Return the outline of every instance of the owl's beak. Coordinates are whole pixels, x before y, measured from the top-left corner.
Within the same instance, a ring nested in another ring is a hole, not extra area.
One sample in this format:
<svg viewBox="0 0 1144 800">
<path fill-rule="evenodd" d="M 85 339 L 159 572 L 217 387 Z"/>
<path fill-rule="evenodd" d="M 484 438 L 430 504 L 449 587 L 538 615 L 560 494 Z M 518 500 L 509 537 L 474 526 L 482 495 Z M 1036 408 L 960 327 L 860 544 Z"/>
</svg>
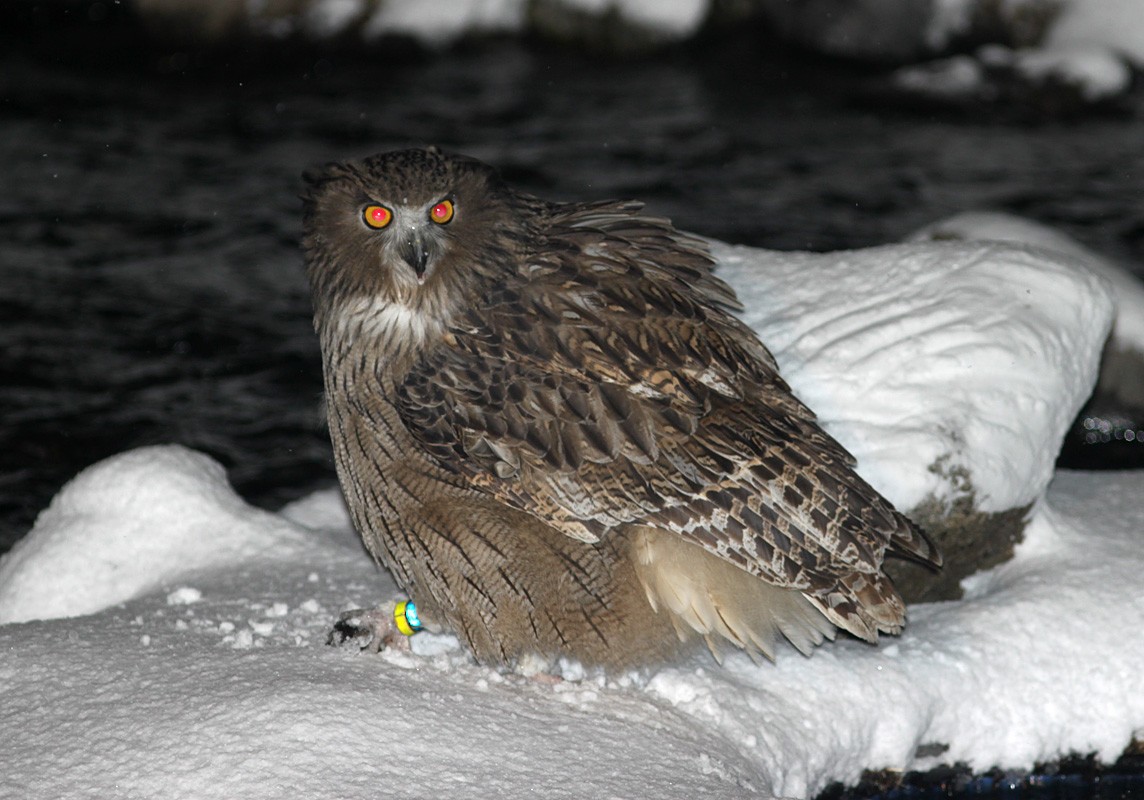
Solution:
<svg viewBox="0 0 1144 800">
<path fill-rule="evenodd" d="M 414 270 L 419 284 L 424 282 L 426 270 L 430 257 L 430 252 L 424 240 L 420 229 L 416 228 L 410 230 L 400 246 L 399 253 L 403 260 Z"/>
</svg>

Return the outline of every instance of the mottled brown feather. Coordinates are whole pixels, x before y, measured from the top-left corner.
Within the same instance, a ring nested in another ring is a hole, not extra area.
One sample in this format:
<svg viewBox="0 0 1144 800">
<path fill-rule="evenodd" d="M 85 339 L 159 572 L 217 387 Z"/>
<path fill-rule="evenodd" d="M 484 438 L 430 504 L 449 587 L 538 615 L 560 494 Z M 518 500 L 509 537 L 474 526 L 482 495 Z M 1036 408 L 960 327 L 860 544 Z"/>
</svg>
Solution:
<svg viewBox="0 0 1144 800">
<path fill-rule="evenodd" d="M 901 629 L 905 608 L 880 566 L 888 550 L 936 565 L 940 559 L 923 534 L 853 471 L 853 458 L 817 425 L 813 413 L 793 396 L 764 345 L 730 312 L 740 307 L 732 290 L 715 276 L 705 243 L 643 213 L 637 203 L 552 204 L 510 190 L 485 164 L 428 150 L 400 152 L 331 167 L 311 177 L 306 200 L 305 247 L 323 350 L 332 440 L 348 504 L 367 545 L 426 610 L 456 628 L 483 660 L 507 662 L 530 650 L 612 664 L 635 663 L 668 651 L 657 600 L 697 604 L 682 617 L 765 654 L 772 631 L 782 631 L 804 650 L 823 636 L 798 604 L 774 601 L 776 589 L 800 594 L 832 622 L 866 639 Z M 431 268 L 419 279 L 396 255 L 399 232 L 362 231 L 359 208 L 366 202 L 393 202 L 423 242 Z M 747 583 L 719 602 L 684 572 L 692 559 L 698 575 L 727 575 L 721 562 L 761 581 L 757 592 Z M 417 211 L 445 196 L 456 200 L 457 216 L 447 229 L 422 225 Z M 720 602 L 777 604 L 788 610 L 768 618 L 762 611 L 718 606 Z M 671 563 L 655 574 L 655 553 Z"/>
<path fill-rule="evenodd" d="M 879 575 L 887 547 L 929 562 L 935 554 L 924 536 L 851 469 L 853 458 L 817 426 L 813 413 L 791 394 L 769 354 L 745 326 L 725 311 L 736 304 L 732 291 L 710 273 L 713 266 L 701 241 L 674 231 L 663 221 L 641 217 L 632 204 L 553 207 L 543 219 L 537 248 L 521 255 L 519 273 L 460 315 L 453 338 L 417 363 L 399 387 L 398 409 L 411 432 L 443 463 L 503 502 L 529 512 L 575 538 L 596 540 L 618 525 L 636 522 L 669 530 L 771 583 L 808 592 L 839 624 L 868 639 L 877 628 L 901 626 L 866 612 L 869 603 L 837 601 L 838 583 L 852 572 Z"/>
</svg>

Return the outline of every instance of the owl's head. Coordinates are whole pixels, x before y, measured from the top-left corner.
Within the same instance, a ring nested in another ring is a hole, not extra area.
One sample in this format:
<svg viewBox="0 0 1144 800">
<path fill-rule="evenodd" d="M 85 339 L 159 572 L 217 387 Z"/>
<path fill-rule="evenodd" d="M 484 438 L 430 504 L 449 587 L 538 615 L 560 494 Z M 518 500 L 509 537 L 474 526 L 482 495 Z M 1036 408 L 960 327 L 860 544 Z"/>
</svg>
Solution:
<svg viewBox="0 0 1144 800">
<path fill-rule="evenodd" d="M 387 152 L 360 161 L 335 163 L 305 173 L 303 245 L 318 314 L 338 313 L 338 308 L 373 303 L 375 307 L 391 304 L 415 314 L 442 315 L 471 297 L 482 280 L 492 278 L 504 262 L 516 224 L 512 195 L 492 168 L 472 158 L 444 154 L 435 148 Z"/>
</svg>

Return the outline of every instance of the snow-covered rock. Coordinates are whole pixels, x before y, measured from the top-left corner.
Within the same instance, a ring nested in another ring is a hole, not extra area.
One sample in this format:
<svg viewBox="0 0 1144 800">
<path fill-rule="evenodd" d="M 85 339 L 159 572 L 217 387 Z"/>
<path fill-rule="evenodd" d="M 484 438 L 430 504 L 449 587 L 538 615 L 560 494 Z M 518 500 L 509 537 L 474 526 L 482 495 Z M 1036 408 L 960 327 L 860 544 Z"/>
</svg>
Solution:
<svg viewBox="0 0 1144 800">
<path fill-rule="evenodd" d="M 746 308 L 742 316 L 772 351 L 788 384 L 818 415 L 823 425 L 857 457 L 863 476 L 901 508 L 912 508 L 931 496 L 947 497 L 957 493 L 942 471 L 966 471 L 980 488 L 979 508 L 996 512 L 1033 502 L 1047 486 L 1063 434 L 1091 389 L 1112 314 L 1111 298 L 1103 280 L 1060 256 L 1002 244 L 973 242 L 893 245 L 825 254 L 779 252 L 715 245 L 720 275 L 735 287 Z"/>
<path fill-rule="evenodd" d="M 87 470 L 71 481 L 39 516 L 35 529 L 0 560 L 0 623 L 88 614 L 164 587 L 180 577 L 248 561 L 255 556 L 272 561 L 284 558 L 298 558 L 314 546 L 312 536 L 276 515 L 250 507 L 233 492 L 220 465 L 205 455 L 174 446 L 139 449 L 122 454 Z"/>
<path fill-rule="evenodd" d="M 960 44 L 1000 44 L 1020 50 L 1044 47 L 1056 52 L 1101 51 L 1126 57 L 1138 65 L 1144 64 L 1144 16 L 1137 0 L 902 0 L 812 0 L 795 4 L 784 0 L 758 0 L 758 6 L 785 34 L 823 52 L 841 56 L 903 62 L 943 53 Z"/>
<path fill-rule="evenodd" d="M 1098 391 L 1111 402 L 1120 406 L 1144 409 L 1144 281 L 1124 267 L 1104 257 L 1056 230 L 1031 220 L 999 212 L 974 211 L 961 213 L 926 226 L 911 235 L 911 241 L 994 241 L 1020 243 L 1052 251 L 1102 277 L 1110 286 L 1115 307 L 1113 323 L 1098 382 Z"/>
<path fill-rule="evenodd" d="M 533 34 L 619 52 L 690 39 L 711 19 L 717 28 L 732 29 L 742 18 L 761 14 L 779 34 L 830 55 L 903 64 L 949 52 L 952 47 L 993 43 L 1018 49 L 1046 47 L 1044 55 L 1018 56 L 1020 69 L 1063 77 L 1105 97 L 1125 73 L 1120 57 L 1144 64 L 1144 19 L 1135 0 L 805 0 L 751 0 L 724 4 L 711 0 L 450 0 L 446 3 L 427 3 L 420 0 L 305 0 L 287 3 L 262 0 L 240 3 L 229 0 L 136 0 L 134 7 L 152 29 L 181 38 L 209 42 L 245 36 L 374 42 L 394 35 L 408 37 L 430 47 L 443 47 L 468 36 L 514 33 Z M 931 68 L 953 72 L 957 63 Z M 924 72 L 912 75 L 915 82 L 928 78 Z"/>
<path fill-rule="evenodd" d="M 892 73 L 890 82 L 902 95 L 920 101 L 975 110 L 991 106 L 1008 112 L 1044 116 L 1075 114 L 1100 104 L 1112 104 L 1132 87 L 1132 69 L 1123 57 L 1104 46 L 1076 44 L 1017 49 L 991 43 L 974 52 L 901 67 Z"/>
<path fill-rule="evenodd" d="M 1144 11 L 1137 0 L 1072 0 L 1063 4 L 1061 12 L 1047 33 L 1046 44 L 1051 47 L 1069 47 L 1078 46 L 1089 48 L 1096 46 L 1116 52 L 1132 61 L 1139 68 L 1144 68 Z"/>
<path fill-rule="evenodd" d="M 1024 46 L 1039 42 L 1055 21 L 1060 3 L 1055 0 L 912 0 L 815 0 L 793 3 L 782 0 L 758 0 L 758 6 L 783 34 L 819 51 L 842 57 L 901 63 L 945 52 L 958 43 L 991 41 Z"/>
<path fill-rule="evenodd" d="M 1134 82 L 1129 64 L 1144 65 L 1144 16 L 1137 0 L 938 0 L 814 0 L 797 4 L 781 0 L 759 0 L 759 6 L 781 33 L 816 50 L 838 56 L 907 64 L 891 74 L 890 85 L 903 96 L 933 104 L 977 109 L 993 106 L 1038 116 L 1077 113 L 1094 104 L 1108 103 L 1125 94 Z"/>
<path fill-rule="evenodd" d="M 341 37 L 369 42 L 391 36 L 406 36 L 431 47 L 445 46 L 467 36 L 533 31 L 559 38 L 630 49 L 629 43 L 680 41 L 694 35 L 707 17 L 710 0 L 680 0 L 653 2 L 649 0 L 450 0 L 444 3 L 427 3 L 422 0 L 311 0 L 299 3 L 250 2 L 238 4 L 229 0 L 136 0 L 137 9 L 155 29 L 170 34 L 210 41 L 247 35 L 284 39 L 295 35 L 317 40 Z"/>
</svg>

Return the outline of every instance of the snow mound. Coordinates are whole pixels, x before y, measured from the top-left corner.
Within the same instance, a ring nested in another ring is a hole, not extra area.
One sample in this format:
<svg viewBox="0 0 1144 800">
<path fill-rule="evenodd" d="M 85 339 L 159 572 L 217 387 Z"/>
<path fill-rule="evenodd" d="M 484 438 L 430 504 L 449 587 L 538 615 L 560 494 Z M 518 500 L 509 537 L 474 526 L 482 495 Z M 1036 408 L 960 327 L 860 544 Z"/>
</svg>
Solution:
<svg viewBox="0 0 1144 800">
<path fill-rule="evenodd" d="M 963 492 L 966 476 L 976 488 L 976 508 L 992 513 L 1026 505 L 1044 493 L 1065 431 L 1092 389 L 1113 308 L 1105 281 L 1064 255 L 997 243 L 948 243 L 930 242 L 826 254 L 784 253 L 714 244 L 720 275 L 735 287 L 747 309 L 742 316 L 774 353 L 780 370 L 797 395 L 815 411 L 825 428 L 857 457 L 860 474 L 899 507 L 911 510 L 930 497 L 949 499 Z"/>
<path fill-rule="evenodd" d="M 247 505 L 230 488 L 222 466 L 208 457 L 178 446 L 160 446 L 127 452 L 87 469 L 67 485 L 38 518 L 34 529 L 0 561 L 0 623 L 84 615 L 136 597 L 195 573 L 257 559 L 272 561 L 295 557 L 312 549 L 311 535 L 280 517 Z"/>
<path fill-rule="evenodd" d="M 36 799 L 75 796 L 79 786 L 94 797 L 374 797 L 381 785 L 393 796 L 498 797 L 809 797 L 835 780 L 854 782 L 864 769 L 920 769 L 961 760 L 975 769 L 1024 768 L 1073 750 L 1113 760 L 1144 725 L 1144 640 L 1136 634 L 1144 624 L 1143 475 L 1061 474 L 1012 561 L 971 580 L 966 600 L 913 607 L 906 634 L 877 648 L 850 639 L 824 646 L 809 660 L 787 647 L 772 666 L 732 653 L 722 668 L 703 658 L 657 671 L 602 677 L 567 668 L 568 681 L 537 681 L 473 665 L 448 637 L 432 637 L 412 652 L 391 651 L 375 656 L 322 645 L 331 622 L 343 608 L 362 605 L 394 588 L 363 556 L 314 530 L 306 547 L 298 547 L 299 528 L 253 509 L 229 533 L 243 559 L 176 576 L 177 589 L 159 588 L 90 616 L 0 626 L 0 688 L 7 724 L 20 731 L 0 752 L 0 795 Z M 70 496 L 109 511 L 89 519 L 95 530 L 117 521 L 142 553 L 152 549 L 144 532 L 161 509 L 137 507 L 131 518 L 114 507 L 129 504 L 130 486 L 87 481 Z M 177 523 L 185 533 L 218 521 L 229 498 L 201 479 L 192 492 L 201 501 Z M 189 488 L 169 452 L 153 449 L 127 454 L 171 486 Z M 84 527 L 64 522 L 58 530 L 41 523 L 39 540 L 86 548 Z M 75 559 L 66 568 L 40 572 L 56 592 L 70 592 L 87 577 Z M 268 545 L 289 557 L 266 559 L 258 550 Z M 214 557 L 207 539 L 199 560 Z"/>
<path fill-rule="evenodd" d="M 1144 352 L 1144 282 L 1123 267 L 1092 251 L 1067 235 L 1032 220 L 1000 212 L 975 211 L 960 213 L 921 228 L 909 237 L 909 241 L 996 241 L 1025 244 L 1059 253 L 1071 261 L 1099 275 L 1110 284 L 1115 307 L 1115 317 L 1111 333 L 1111 342 L 1120 349 Z"/>
</svg>

